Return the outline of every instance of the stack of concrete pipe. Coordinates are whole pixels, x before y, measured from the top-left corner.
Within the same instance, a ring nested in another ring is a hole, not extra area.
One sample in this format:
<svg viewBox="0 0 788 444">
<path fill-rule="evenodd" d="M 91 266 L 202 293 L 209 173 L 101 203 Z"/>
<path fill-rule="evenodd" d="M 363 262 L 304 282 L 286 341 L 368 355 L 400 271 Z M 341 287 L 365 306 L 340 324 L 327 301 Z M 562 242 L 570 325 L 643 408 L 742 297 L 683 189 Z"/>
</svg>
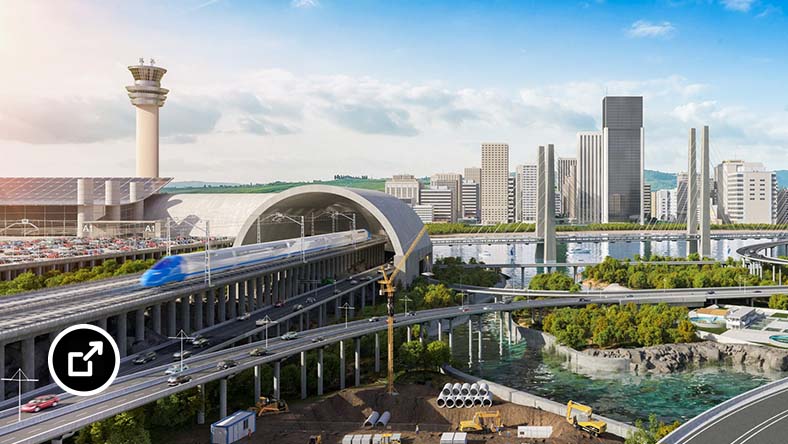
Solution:
<svg viewBox="0 0 788 444">
<path fill-rule="evenodd" d="M 462 384 L 456 383 L 455 384 L 447 383 L 442 389 L 440 394 L 437 399 L 436 403 L 439 408 L 461 408 L 484 407 L 491 407 L 493 403 L 492 395 L 489 391 L 489 387 L 484 383 L 479 384 L 475 383 L 471 384 L 467 383 Z"/>
</svg>

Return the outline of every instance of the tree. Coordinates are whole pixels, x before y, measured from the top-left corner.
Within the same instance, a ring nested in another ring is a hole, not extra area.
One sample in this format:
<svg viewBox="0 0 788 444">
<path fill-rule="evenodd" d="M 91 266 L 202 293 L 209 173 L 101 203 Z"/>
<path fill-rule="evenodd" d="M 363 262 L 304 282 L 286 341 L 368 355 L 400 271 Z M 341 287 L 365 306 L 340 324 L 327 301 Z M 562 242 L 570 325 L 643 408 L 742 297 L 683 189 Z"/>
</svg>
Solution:
<svg viewBox="0 0 788 444">
<path fill-rule="evenodd" d="M 443 284 L 432 284 L 427 287 L 427 290 L 424 296 L 424 302 L 428 308 L 446 307 L 453 304 L 454 296 L 453 291 L 448 288 Z"/>
<path fill-rule="evenodd" d="M 788 294 L 775 294 L 770 297 L 768 305 L 770 309 L 788 310 Z"/>
<path fill-rule="evenodd" d="M 445 364 L 450 362 L 451 358 L 451 352 L 448 346 L 448 344 L 442 341 L 433 341 L 427 345 L 425 353 L 425 364 L 428 369 L 434 369 L 442 367 Z"/>
<path fill-rule="evenodd" d="M 666 424 L 658 420 L 655 414 L 651 414 L 647 424 L 644 424 L 642 420 L 637 420 L 635 424 L 636 428 L 637 428 L 635 432 L 630 432 L 624 443 L 626 444 L 655 444 L 662 438 L 674 430 L 680 425 L 678 421 L 671 424 Z"/>
<path fill-rule="evenodd" d="M 421 368 L 424 366 L 424 358 L 425 350 L 423 344 L 419 341 L 409 341 L 401 345 L 399 352 L 399 359 L 402 366 L 407 370 L 411 370 Z"/>
</svg>

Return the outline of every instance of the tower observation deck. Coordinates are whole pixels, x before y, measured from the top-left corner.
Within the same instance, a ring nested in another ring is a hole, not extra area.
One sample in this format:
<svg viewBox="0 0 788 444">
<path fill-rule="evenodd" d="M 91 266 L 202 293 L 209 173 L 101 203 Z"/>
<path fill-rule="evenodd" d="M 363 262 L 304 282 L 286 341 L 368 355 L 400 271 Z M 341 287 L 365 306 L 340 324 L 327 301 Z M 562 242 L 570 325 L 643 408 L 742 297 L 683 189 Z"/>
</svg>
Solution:
<svg viewBox="0 0 788 444">
<path fill-rule="evenodd" d="M 161 87 L 161 79 L 167 71 L 165 68 L 154 66 L 155 62 L 152 58 L 149 65 L 144 65 L 144 59 L 140 59 L 139 64 L 127 67 L 134 77 L 134 84 L 126 87 L 131 102 L 136 108 L 136 177 L 159 177 L 159 108 L 163 105 L 169 90 Z"/>
</svg>

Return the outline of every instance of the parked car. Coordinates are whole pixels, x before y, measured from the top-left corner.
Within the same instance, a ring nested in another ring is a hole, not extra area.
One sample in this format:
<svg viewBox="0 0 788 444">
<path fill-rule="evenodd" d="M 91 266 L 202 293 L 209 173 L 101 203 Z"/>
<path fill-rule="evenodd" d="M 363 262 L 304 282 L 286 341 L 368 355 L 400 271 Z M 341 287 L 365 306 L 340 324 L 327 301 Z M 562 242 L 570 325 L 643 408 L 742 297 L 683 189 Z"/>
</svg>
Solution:
<svg viewBox="0 0 788 444">
<path fill-rule="evenodd" d="M 293 312 L 296 312 L 301 310 L 305 307 L 301 304 L 297 304 L 297 305 L 293 307 Z"/>
<path fill-rule="evenodd" d="M 251 318 L 251 313 L 245 313 L 237 317 L 237 321 L 245 321 Z"/>
<path fill-rule="evenodd" d="M 292 331 L 284 334 L 279 338 L 282 340 L 289 340 L 296 339 L 298 335 L 297 332 Z"/>
<path fill-rule="evenodd" d="M 186 359 L 190 357 L 192 353 L 188 350 L 184 350 L 183 352 L 177 352 L 173 354 L 173 359 L 175 360 Z"/>
<path fill-rule="evenodd" d="M 285 302 L 280 300 L 274 304 L 275 309 L 276 308 L 279 308 L 285 305 Z"/>
<path fill-rule="evenodd" d="M 174 375 L 169 378 L 167 382 L 170 387 L 176 386 L 190 382 L 193 378 L 189 375 Z"/>
<path fill-rule="evenodd" d="M 307 304 L 312 304 L 316 302 L 315 298 L 314 297 L 310 297 L 305 300 L 306 305 Z"/>
<path fill-rule="evenodd" d="M 210 345 L 210 341 L 207 338 L 203 337 L 193 341 L 193 346 L 197 348 L 201 348 L 206 347 Z"/>
<path fill-rule="evenodd" d="M 267 355 L 269 353 L 265 348 L 261 347 L 258 347 L 251 350 L 250 349 L 249 355 L 251 356 L 258 357 Z"/>
<path fill-rule="evenodd" d="M 312 339 L 312 341 L 313 343 L 322 342 L 326 339 L 323 336 L 319 336 Z"/>
<path fill-rule="evenodd" d="M 217 370 L 225 370 L 229 368 L 235 367 L 239 364 L 234 360 L 230 359 L 220 361 L 217 365 Z"/>
<path fill-rule="evenodd" d="M 156 360 L 157 356 L 155 352 L 151 351 L 150 351 L 139 356 L 132 361 L 134 365 L 139 365 Z"/>
<path fill-rule="evenodd" d="M 55 395 L 43 395 L 37 397 L 22 405 L 21 410 L 22 412 L 31 413 L 36 413 L 44 409 L 57 406 L 59 402 L 59 398 Z"/>
<path fill-rule="evenodd" d="M 182 367 L 180 364 L 176 364 L 171 366 L 165 371 L 166 376 L 167 375 L 171 375 L 184 372 L 189 370 L 189 366 L 185 364 Z"/>
</svg>

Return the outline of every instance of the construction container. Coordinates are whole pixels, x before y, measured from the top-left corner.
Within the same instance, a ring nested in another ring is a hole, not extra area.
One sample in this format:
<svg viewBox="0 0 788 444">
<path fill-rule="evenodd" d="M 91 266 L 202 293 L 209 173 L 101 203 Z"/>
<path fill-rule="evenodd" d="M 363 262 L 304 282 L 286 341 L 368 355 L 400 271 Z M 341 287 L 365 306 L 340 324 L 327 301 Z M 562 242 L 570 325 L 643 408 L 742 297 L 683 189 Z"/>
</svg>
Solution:
<svg viewBox="0 0 788 444">
<path fill-rule="evenodd" d="M 552 426 L 518 426 L 517 431 L 517 438 L 550 438 L 553 430 Z"/>
<path fill-rule="evenodd" d="M 231 444 L 251 435 L 256 429 L 255 415 L 253 412 L 240 410 L 211 425 L 211 444 Z"/>
</svg>

